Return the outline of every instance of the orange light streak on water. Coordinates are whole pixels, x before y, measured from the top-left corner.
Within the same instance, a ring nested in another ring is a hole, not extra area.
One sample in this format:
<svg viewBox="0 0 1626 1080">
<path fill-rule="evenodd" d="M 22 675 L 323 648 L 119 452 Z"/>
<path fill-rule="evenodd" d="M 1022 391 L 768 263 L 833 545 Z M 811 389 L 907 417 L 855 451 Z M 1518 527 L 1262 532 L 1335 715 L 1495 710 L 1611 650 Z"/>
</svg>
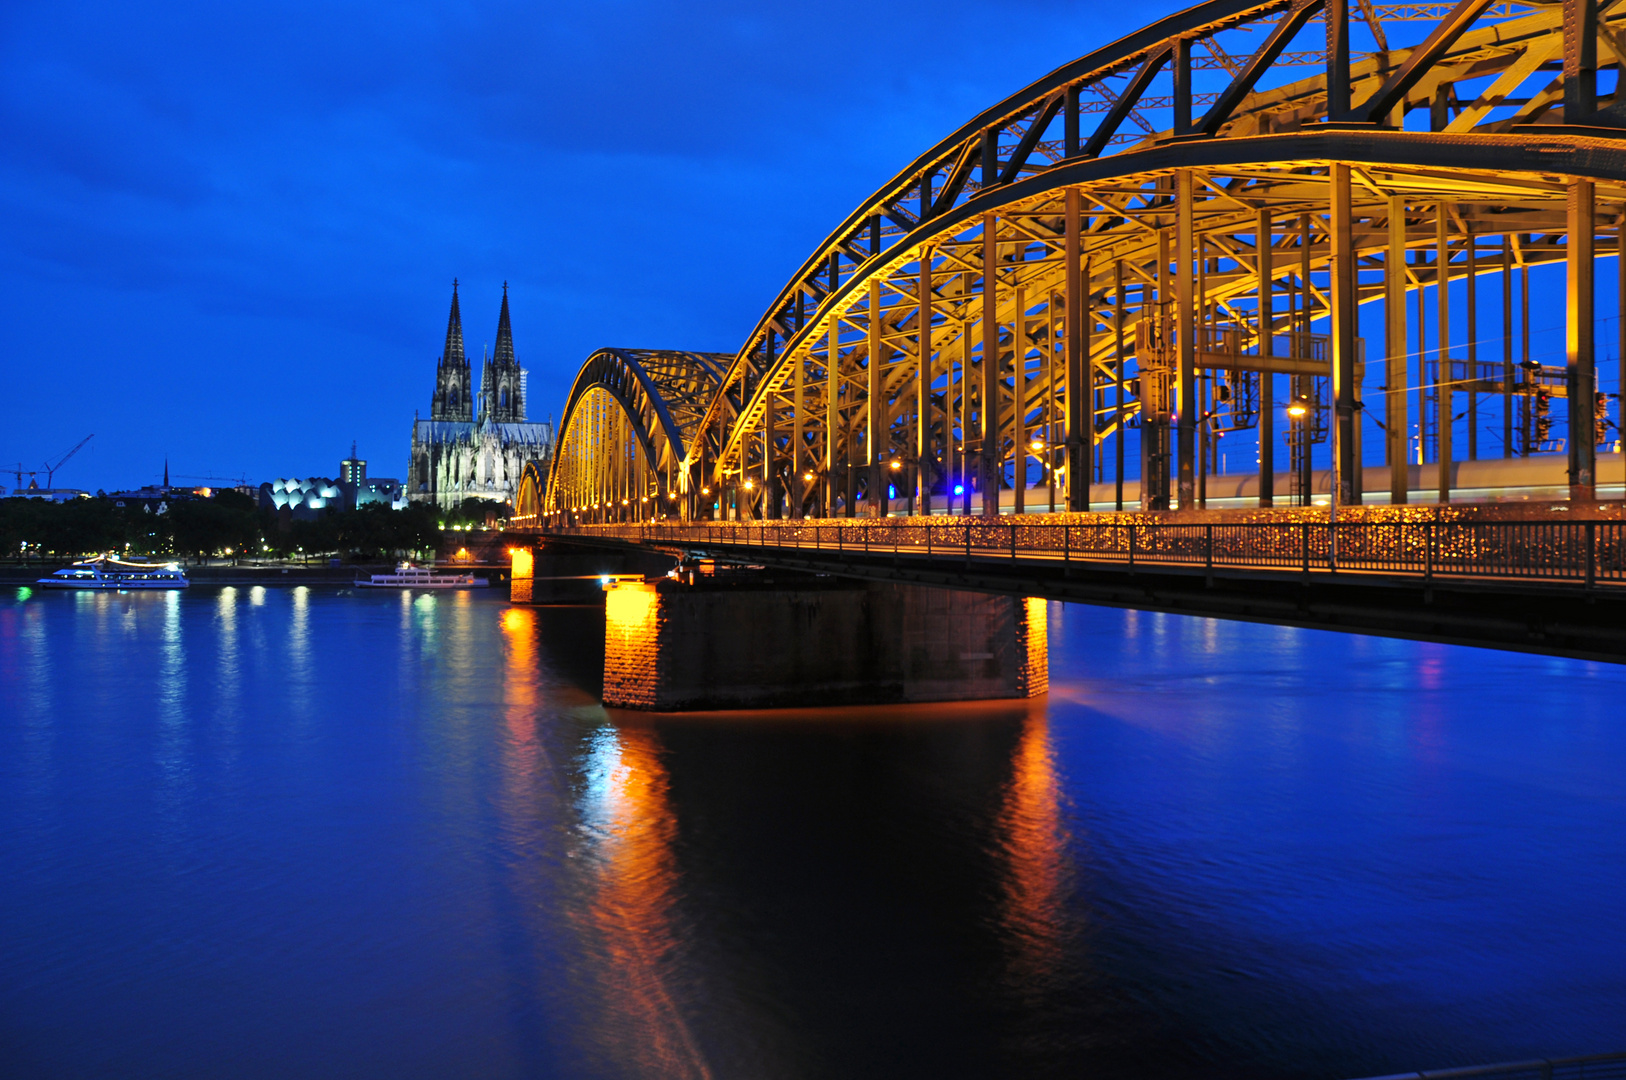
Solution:
<svg viewBox="0 0 1626 1080">
<path fill-rule="evenodd" d="M 677 831 L 658 735 L 647 727 L 605 725 L 594 735 L 585 814 L 594 834 L 598 892 L 586 910 L 604 950 L 605 998 L 610 1011 L 601 1030 L 602 1051 L 636 1075 L 709 1078 L 712 1074 L 676 1001 L 669 979 L 679 967 L 680 936 L 672 924 L 681 879 L 673 852 Z"/>
<path fill-rule="evenodd" d="M 1004 793 L 999 819 L 1000 851 L 1005 862 L 1000 919 L 1010 947 L 1008 976 L 1017 991 L 1044 986 L 1065 962 L 1066 898 L 1070 886 L 1066 834 L 1060 802 L 1060 785 L 1052 749 L 1046 712 L 1042 702 L 1031 706 L 1012 760 L 1012 772 Z"/>
</svg>

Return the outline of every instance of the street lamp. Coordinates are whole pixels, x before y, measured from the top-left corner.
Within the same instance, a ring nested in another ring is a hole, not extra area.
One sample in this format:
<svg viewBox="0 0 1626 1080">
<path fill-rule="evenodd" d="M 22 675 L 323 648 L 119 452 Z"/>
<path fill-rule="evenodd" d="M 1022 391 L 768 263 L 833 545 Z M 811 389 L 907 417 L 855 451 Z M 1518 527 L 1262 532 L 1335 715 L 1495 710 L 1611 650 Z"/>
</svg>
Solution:
<svg viewBox="0 0 1626 1080">
<path fill-rule="evenodd" d="M 1311 493 L 1312 476 L 1311 471 L 1308 418 L 1310 413 L 1310 404 L 1307 396 L 1301 394 L 1288 403 L 1286 411 L 1292 423 L 1291 438 L 1294 451 L 1299 495 L 1299 505 L 1308 506 L 1312 502 Z"/>
</svg>

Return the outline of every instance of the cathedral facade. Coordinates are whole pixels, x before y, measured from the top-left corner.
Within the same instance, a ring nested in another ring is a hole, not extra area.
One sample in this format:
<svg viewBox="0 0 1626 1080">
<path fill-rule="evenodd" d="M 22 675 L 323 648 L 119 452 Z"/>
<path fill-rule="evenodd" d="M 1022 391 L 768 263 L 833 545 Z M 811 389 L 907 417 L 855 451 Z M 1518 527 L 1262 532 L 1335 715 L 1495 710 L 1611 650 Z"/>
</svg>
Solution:
<svg viewBox="0 0 1626 1080">
<path fill-rule="evenodd" d="M 526 462 L 537 461 L 545 472 L 554 450 L 554 432 L 551 423 L 533 423 L 526 420 L 526 373 L 518 363 L 513 344 L 506 282 L 494 351 L 484 359 L 480 385 L 476 389 L 464 347 L 457 286 L 455 281 L 445 344 L 438 365 L 430 419 L 415 418 L 406 487 L 409 499 L 451 510 L 469 497 L 512 502 Z"/>
</svg>

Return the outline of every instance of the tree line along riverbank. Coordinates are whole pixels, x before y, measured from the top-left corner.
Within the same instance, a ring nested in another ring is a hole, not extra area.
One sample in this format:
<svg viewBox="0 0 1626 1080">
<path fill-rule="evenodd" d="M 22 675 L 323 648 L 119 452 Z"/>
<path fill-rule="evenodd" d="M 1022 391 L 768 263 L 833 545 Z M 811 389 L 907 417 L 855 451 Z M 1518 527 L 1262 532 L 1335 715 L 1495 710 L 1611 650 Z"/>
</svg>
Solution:
<svg viewBox="0 0 1626 1080">
<path fill-rule="evenodd" d="M 0 555 L 6 562 L 47 560 L 109 552 L 193 561 L 212 558 L 293 560 L 301 563 L 315 556 L 337 556 L 349 562 L 387 562 L 396 558 L 432 555 L 441 542 L 443 529 L 486 523 L 494 504 L 478 500 L 448 513 L 418 502 L 397 511 L 378 503 L 351 509 L 331 508 L 308 520 L 294 520 L 258 506 L 252 497 L 232 491 L 216 491 L 211 498 L 178 495 L 156 512 L 140 503 L 101 496 L 55 503 L 40 499 L 0 498 Z"/>
</svg>

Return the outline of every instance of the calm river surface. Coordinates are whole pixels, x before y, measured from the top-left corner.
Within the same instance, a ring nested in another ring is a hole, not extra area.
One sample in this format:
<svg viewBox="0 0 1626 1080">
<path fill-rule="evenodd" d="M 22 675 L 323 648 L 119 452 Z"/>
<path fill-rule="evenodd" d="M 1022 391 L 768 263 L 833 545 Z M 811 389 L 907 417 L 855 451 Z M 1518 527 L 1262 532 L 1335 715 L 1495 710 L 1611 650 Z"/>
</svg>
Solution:
<svg viewBox="0 0 1626 1080">
<path fill-rule="evenodd" d="M 1626 668 L 1519 655 L 1074 606 L 1049 608 L 1053 691 L 1038 702 L 658 718 L 604 710 L 596 701 L 601 617 L 586 609 L 510 608 L 502 596 L 361 594 L 339 589 L 194 588 L 184 594 L 76 595 L 0 590 L 0 1072 L 8 1077 L 1351 1077 L 1418 1068 L 1626 1049 Z"/>
</svg>

